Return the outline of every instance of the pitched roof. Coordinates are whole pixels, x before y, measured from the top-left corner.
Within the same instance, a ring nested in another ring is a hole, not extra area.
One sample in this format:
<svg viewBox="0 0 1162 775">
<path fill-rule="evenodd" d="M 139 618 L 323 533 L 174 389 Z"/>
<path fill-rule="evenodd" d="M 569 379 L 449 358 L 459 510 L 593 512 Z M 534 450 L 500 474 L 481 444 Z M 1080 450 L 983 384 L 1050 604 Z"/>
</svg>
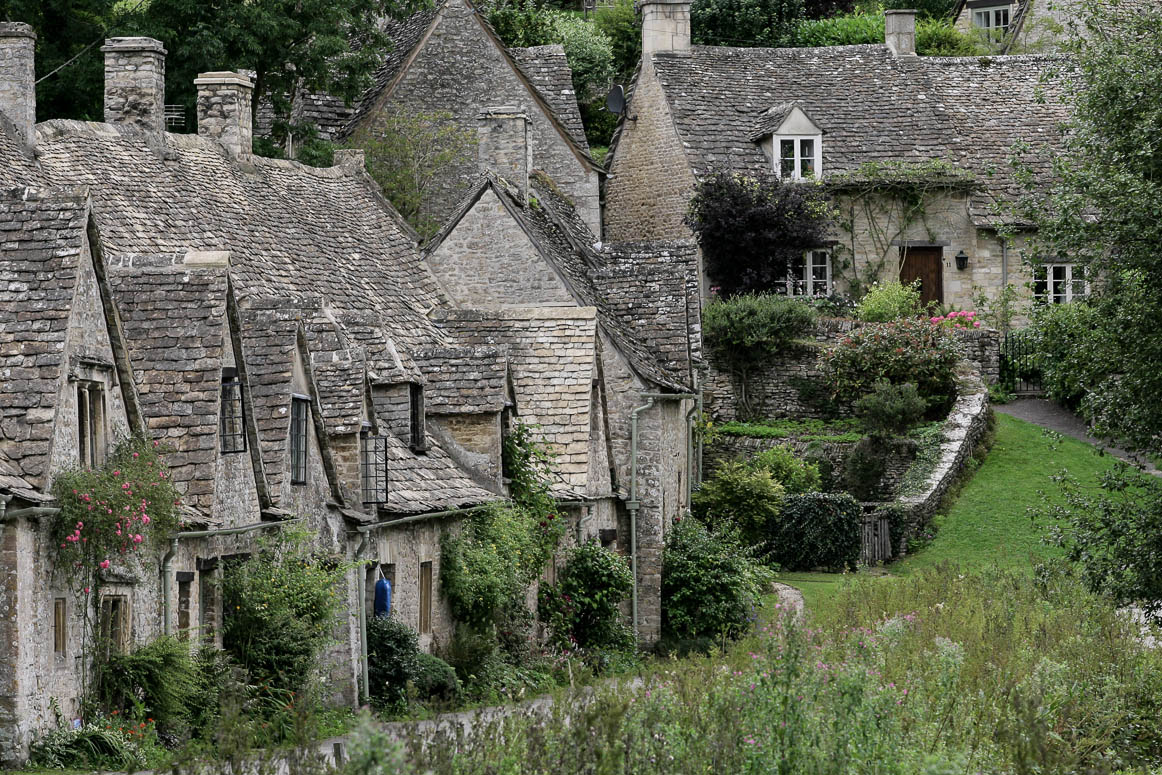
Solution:
<svg viewBox="0 0 1162 775">
<path fill-rule="evenodd" d="M 443 310 L 434 317 L 464 344 L 471 346 L 508 346 L 517 416 L 524 422 L 540 426 L 538 430 L 556 456 L 554 465 L 563 486 L 577 492 L 584 492 L 589 476 L 590 407 L 592 382 L 596 366 L 596 338 L 597 310 L 587 307 L 538 307 L 498 310 Z"/>
<path fill-rule="evenodd" d="M 315 360 L 313 368 L 314 381 L 318 392 L 324 423 L 329 433 L 336 435 L 357 433 L 361 430 L 365 415 L 365 398 L 367 382 L 366 364 L 361 352 L 348 352 L 339 360 Z"/>
<path fill-rule="evenodd" d="M 556 269 L 580 307 L 595 307 L 601 328 L 640 375 L 667 389 L 685 391 L 691 375 L 689 361 L 668 364 L 658 359 L 658 353 L 649 349 L 649 343 L 635 336 L 633 319 L 621 315 L 596 282 L 594 273 L 602 266 L 597 251 L 597 240 L 571 204 L 544 173 L 534 172 L 529 179 L 529 202 L 524 202 L 517 191 L 507 182 L 487 174 L 461 203 L 454 215 L 425 248 L 426 253 L 432 253 L 455 228 L 459 221 L 476 203 L 485 189 L 492 188 L 545 260 Z"/>
<path fill-rule="evenodd" d="M 483 488 L 460 469 L 444 450 L 429 437 L 427 453 L 420 455 L 413 453 L 407 445 L 389 433 L 385 439 L 388 462 L 388 501 L 380 506 L 380 511 L 403 514 L 410 514 L 452 509 L 500 500 L 501 496 Z"/>
<path fill-rule="evenodd" d="M 989 189 L 1005 189 L 1014 180 L 1007 164 L 1007 149 L 1016 141 L 1031 141 L 1042 156 L 1060 143 L 1054 129 L 1068 111 L 1060 99 L 1061 82 L 1041 79 L 1055 58 L 1039 56 L 987 58 L 896 57 L 883 44 L 818 48 L 771 49 L 694 46 L 689 54 L 654 53 L 652 65 L 667 96 L 677 131 L 696 175 L 722 167 L 754 175 L 771 170 L 771 163 L 752 136 L 764 113 L 787 102 L 798 102 L 825 134 L 822 150 L 824 176 L 854 172 L 867 162 L 919 162 L 939 159 L 954 162 L 977 174 Z M 1034 98 L 1038 89 L 1047 99 Z"/>
<path fill-rule="evenodd" d="M 563 46 L 558 44 L 508 49 L 510 55 L 533 85 L 544 97 L 568 132 L 579 145 L 588 148 L 578 104 L 573 86 L 571 70 Z"/>
<path fill-rule="evenodd" d="M 0 290 L 0 374 L 0 451 L 6 454 L 10 476 L 23 478 L 30 485 L 41 488 L 47 485 L 49 457 L 61 377 L 69 369 L 64 354 L 70 316 L 90 212 L 87 191 L 21 188 L 0 193 Z M 9 482 L 20 489 L 20 482 Z"/>
<path fill-rule="evenodd" d="M 24 500 L 32 502 L 45 502 L 51 500 L 51 496 L 41 492 L 30 482 L 24 478 L 19 467 L 9 459 L 4 451 L 0 448 L 0 491 Z"/>
<path fill-rule="evenodd" d="M 212 512 L 223 349 L 227 332 L 226 321 L 227 267 L 223 266 L 189 266 L 158 262 L 151 266 L 140 258 L 131 266 L 110 265 L 106 275 L 120 314 L 135 379 L 139 402 L 149 433 L 167 437 L 174 451 L 166 457 L 177 486 L 184 488 L 183 501 L 207 517 Z"/>
<path fill-rule="evenodd" d="M 424 396 L 426 412 L 430 414 L 455 414 L 500 412 L 508 403 L 506 387 L 508 372 L 507 348 L 502 347 L 478 346 L 474 347 L 448 347 L 426 348 L 416 351 L 415 356 L 418 366 L 430 378 Z"/>
</svg>

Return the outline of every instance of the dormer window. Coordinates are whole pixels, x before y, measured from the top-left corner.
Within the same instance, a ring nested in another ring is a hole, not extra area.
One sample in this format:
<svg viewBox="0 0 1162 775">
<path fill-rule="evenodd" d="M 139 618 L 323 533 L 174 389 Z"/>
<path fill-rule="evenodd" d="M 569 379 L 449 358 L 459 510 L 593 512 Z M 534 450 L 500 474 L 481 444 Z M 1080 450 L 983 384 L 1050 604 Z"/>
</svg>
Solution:
<svg viewBox="0 0 1162 775">
<path fill-rule="evenodd" d="M 411 382 L 409 388 L 410 446 L 414 451 L 424 451 L 426 447 L 426 427 L 424 393 L 423 384 Z"/>
<path fill-rule="evenodd" d="M 308 396 L 293 395 L 291 405 L 291 420 L 289 440 L 290 454 L 290 475 L 292 485 L 299 485 L 306 484 L 307 473 L 308 424 L 310 416 L 310 400 Z"/>
<path fill-rule="evenodd" d="M 760 144 L 767 156 L 771 159 L 775 173 L 784 180 L 804 180 L 818 178 L 822 175 L 822 149 L 823 131 L 797 101 L 775 105 L 762 113 L 751 135 L 751 139 Z"/>
<path fill-rule="evenodd" d="M 220 417 L 220 448 L 222 453 L 246 452 L 246 439 L 244 427 L 240 385 L 237 370 L 233 367 L 223 367 L 221 376 Z"/>
<path fill-rule="evenodd" d="M 776 170 L 781 178 L 793 180 L 813 179 L 818 176 L 821 165 L 821 142 L 819 136 L 803 137 L 790 137 L 776 136 L 778 151 Z"/>
<path fill-rule="evenodd" d="M 388 499 L 387 438 L 373 434 L 373 428 L 368 424 L 364 424 L 360 436 L 361 452 L 360 465 L 362 502 L 366 505 L 386 503 Z"/>
<path fill-rule="evenodd" d="M 1010 13 L 1011 9 L 1009 5 L 974 8 L 972 14 L 973 26 L 979 29 L 986 30 L 1002 38 L 1010 24 Z"/>
<path fill-rule="evenodd" d="M 78 446 L 78 456 L 81 467 L 88 469 L 99 467 L 105 461 L 105 396 L 104 383 L 86 380 L 77 382 Z"/>
</svg>

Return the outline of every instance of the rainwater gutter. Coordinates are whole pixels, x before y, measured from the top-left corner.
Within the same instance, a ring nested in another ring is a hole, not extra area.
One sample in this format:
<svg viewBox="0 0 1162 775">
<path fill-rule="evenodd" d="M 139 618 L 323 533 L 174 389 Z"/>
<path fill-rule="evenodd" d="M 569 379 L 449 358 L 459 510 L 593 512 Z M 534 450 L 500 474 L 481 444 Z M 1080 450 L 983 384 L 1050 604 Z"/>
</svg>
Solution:
<svg viewBox="0 0 1162 775">
<path fill-rule="evenodd" d="M 640 507 L 637 490 L 639 434 L 638 429 L 638 418 L 641 413 L 653 407 L 656 401 L 697 399 L 697 395 L 690 393 L 641 393 L 640 396 L 648 402 L 631 410 L 630 491 L 629 500 L 626 504 L 630 516 L 631 572 L 633 577 L 631 614 L 633 631 L 636 639 L 639 631 L 638 606 L 638 563 L 637 540 L 637 514 Z"/>
<path fill-rule="evenodd" d="M 394 527 L 437 518 L 471 514 L 494 505 L 490 503 L 467 508 L 454 509 L 409 516 L 393 520 L 382 521 L 357 527 L 356 532 L 362 536 L 353 558 L 359 564 L 359 558 L 368 544 L 370 531 L 386 527 Z M 360 681 L 363 697 L 368 700 L 370 696 L 367 637 L 367 620 L 364 594 L 359 594 L 357 604 L 360 641 L 360 662 L 361 672 Z M 357 578 L 357 588 L 361 590 L 363 585 L 362 579 Z"/>
<path fill-rule="evenodd" d="M 165 635 L 173 635 L 171 589 L 172 563 L 177 550 L 179 540 L 184 539 L 200 538 L 242 534 L 273 527 L 279 527 L 301 520 L 294 519 L 282 521 L 263 522 L 232 528 L 226 528 L 197 531 L 189 531 L 176 533 L 171 540 L 169 548 L 163 557 L 161 567 L 161 573 L 163 608 L 163 629 Z"/>
</svg>

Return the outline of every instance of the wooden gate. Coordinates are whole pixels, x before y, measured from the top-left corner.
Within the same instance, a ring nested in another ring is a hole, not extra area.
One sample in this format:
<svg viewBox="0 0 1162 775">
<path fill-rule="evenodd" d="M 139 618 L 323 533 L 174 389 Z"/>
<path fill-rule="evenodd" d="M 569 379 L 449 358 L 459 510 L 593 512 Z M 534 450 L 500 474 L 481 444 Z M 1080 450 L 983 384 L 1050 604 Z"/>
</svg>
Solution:
<svg viewBox="0 0 1162 775">
<path fill-rule="evenodd" d="M 943 248 L 939 246 L 925 247 L 913 247 L 900 247 L 900 282 L 906 285 L 916 280 L 920 281 L 921 300 L 925 303 L 932 301 L 943 305 Z"/>
<path fill-rule="evenodd" d="M 890 523 L 889 518 L 876 514 L 863 517 L 861 539 L 860 564 L 867 566 L 876 565 L 890 560 L 893 556 Z"/>
</svg>

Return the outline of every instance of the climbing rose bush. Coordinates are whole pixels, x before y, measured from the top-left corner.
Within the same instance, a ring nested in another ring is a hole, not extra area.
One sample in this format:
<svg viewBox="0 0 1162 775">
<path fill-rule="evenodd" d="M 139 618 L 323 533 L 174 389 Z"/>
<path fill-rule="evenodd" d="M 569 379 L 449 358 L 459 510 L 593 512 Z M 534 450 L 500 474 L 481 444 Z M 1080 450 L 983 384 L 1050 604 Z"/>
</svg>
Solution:
<svg viewBox="0 0 1162 775">
<path fill-rule="evenodd" d="M 88 595 L 98 572 L 126 565 L 143 549 L 164 545 L 179 527 L 180 498 L 166 467 L 158 442 L 134 436 L 118 443 L 104 465 L 93 469 L 75 469 L 58 474 L 53 485 L 53 494 L 60 507 L 51 531 L 62 568 L 74 568 L 69 576 L 74 586 Z"/>
</svg>

